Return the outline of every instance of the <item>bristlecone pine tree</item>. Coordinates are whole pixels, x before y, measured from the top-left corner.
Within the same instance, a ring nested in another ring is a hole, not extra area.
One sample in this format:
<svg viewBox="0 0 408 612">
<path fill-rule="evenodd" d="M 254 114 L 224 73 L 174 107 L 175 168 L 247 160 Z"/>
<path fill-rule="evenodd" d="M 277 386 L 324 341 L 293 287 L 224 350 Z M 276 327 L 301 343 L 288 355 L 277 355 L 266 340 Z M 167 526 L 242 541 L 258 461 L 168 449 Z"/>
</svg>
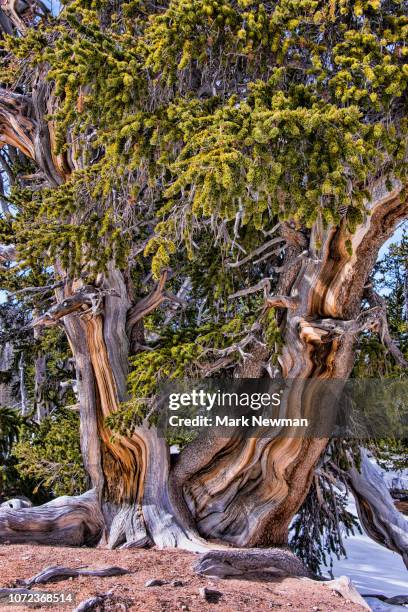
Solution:
<svg viewBox="0 0 408 612">
<path fill-rule="evenodd" d="M 58 499 L 47 506 L 0 512 L 1 540 L 75 544 L 105 542 L 109 546 L 136 546 L 148 538 L 157 545 L 203 548 L 211 541 L 235 547 L 285 546 L 290 523 L 308 493 L 316 464 L 328 445 L 327 439 L 233 437 L 209 439 L 203 434 L 184 446 L 175 461 L 169 462 L 169 442 L 158 436 L 150 414 L 159 381 L 187 376 L 282 377 L 293 379 L 346 379 L 351 373 L 359 332 L 376 330 L 402 373 L 408 364 L 389 332 L 383 301 L 366 285 L 380 248 L 408 214 L 407 183 L 408 19 L 404 0 L 253 0 L 118 0 L 66 0 L 55 17 L 37 0 L 4 0 L 1 5 L 2 51 L 0 118 L 1 161 L 6 188 L 1 226 L 2 286 L 28 293 L 42 290 L 26 283 L 33 270 L 42 270 L 56 301 L 32 320 L 34 328 L 63 325 L 75 360 L 79 385 L 82 452 L 91 487 L 85 496 Z M 376 540 L 401 554 L 408 564 L 408 537 L 406 523 L 374 476 L 365 452 L 349 475 L 366 531 Z M 302 384 L 296 384 L 288 409 L 313 408 L 313 393 L 302 399 Z"/>
</svg>

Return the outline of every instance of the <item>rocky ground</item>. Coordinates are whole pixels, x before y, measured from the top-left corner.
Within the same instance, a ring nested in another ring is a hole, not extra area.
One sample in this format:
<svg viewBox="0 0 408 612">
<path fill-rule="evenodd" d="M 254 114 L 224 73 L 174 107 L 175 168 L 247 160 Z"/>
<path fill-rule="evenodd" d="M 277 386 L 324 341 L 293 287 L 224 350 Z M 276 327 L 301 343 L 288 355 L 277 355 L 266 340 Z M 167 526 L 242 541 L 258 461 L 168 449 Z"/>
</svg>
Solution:
<svg viewBox="0 0 408 612">
<path fill-rule="evenodd" d="M 112 593 L 100 610 L 131 610 L 147 612 L 177 611 L 181 610 L 190 611 L 239 612 L 243 611 L 284 610 L 311 612 L 357 611 L 363 608 L 348 601 L 323 584 L 304 579 L 284 578 L 272 581 L 231 579 L 227 580 L 214 579 L 198 576 L 191 569 L 197 559 L 196 555 L 178 550 L 115 550 L 15 545 L 2 545 L 0 549 L 0 587 L 10 587 L 19 579 L 28 579 L 48 566 L 62 565 L 69 568 L 84 566 L 95 569 L 110 566 L 118 566 L 130 570 L 129 575 L 110 577 L 81 576 L 31 588 L 33 591 L 64 592 L 71 591 L 75 597 L 75 603 L 64 605 L 52 605 L 52 610 L 64 612 L 74 610 L 82 601 L 100 594 Z M 27 606 L 12 607 L 3 601 L 0 605 L 0 611 L 15 609 L 33 609 Z M 146 586 L 150 580 L 165 581 L 162 586 Z M 220 593 L 212 595 L 211 590 Z"/>
</svg>

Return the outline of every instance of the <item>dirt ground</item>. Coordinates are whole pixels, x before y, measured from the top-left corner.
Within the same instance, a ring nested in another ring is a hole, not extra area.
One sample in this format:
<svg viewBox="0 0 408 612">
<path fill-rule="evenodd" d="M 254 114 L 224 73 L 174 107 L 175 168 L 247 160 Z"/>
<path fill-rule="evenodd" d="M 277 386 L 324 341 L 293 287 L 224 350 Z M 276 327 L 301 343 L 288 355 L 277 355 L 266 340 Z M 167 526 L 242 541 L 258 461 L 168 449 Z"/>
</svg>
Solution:
<svg viewBox="0 0 408 612">
<path fill-rule="evenodd" d="M 350 603 L 321 584 L 306 580 L 291 578 L 277 579 L 273 582 L 231 579 L 219 580 L 201 577 L 194 574 L 191 568 L 197 558 L 195 554 L 176 550 L 115 550 L 15 545 L 1 545 L 0 550 L 0 587 L 11 587 L 16 579 L 28 579 L 48 566 L 61 565 L 71 567 L 87 566 L 91 569 L 116 566 L 130 570 L 130 574 L 117 577 L 79 577 L 39 586 L 32 589 L 53 592 L 73 592 L 76 603 L 61 605 L 37 606 L 42 609 L 51 609 L 57 612 L 73 611 L 81 601 L 98 594 L 112 591 L 114 599 L 103 610 L 130 610 L 148 612 L 179 611 L 196 611 L 229 612 L 279 610 L 327 612 L 342 611 L 363 611 L 362 607 Z M 223 594 L 217 603 L 207 603 L 198 590 L 202 587 L 219 591 Z M 33 606 L 19 606 L 0 603 L 1 612 L 15 610 L 32 610 Z M 151 579 L 167 580 L 169 584 L 153 587 L 146 587 L 145 582 Z M 183 586 L 174 586 L 170 583 L 175 580 L 181 581 Z"/>
</svg>

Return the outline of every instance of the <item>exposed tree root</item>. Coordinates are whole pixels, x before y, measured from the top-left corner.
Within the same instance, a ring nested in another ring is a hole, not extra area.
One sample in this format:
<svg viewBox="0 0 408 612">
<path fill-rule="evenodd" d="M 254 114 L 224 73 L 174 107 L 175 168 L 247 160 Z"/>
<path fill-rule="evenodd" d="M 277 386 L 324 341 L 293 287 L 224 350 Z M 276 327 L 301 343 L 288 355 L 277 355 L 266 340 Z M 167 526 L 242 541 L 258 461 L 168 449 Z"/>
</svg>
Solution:
<svg viewBox="0 0 408 612">
<path fill-rule="evenodd" d="M 129 570 L 116 566 L 100 569 L 72 568 L 57 566 L 51 566 L 46 568 L 36 575 L 26 580 L 17 580 L 16 583 L 22 586 L 30 587 L 35 584 L 44 584 L 73 577 L 84 576 L 109 577 L 114 576 L 122 576 L 130 573 Z"/>
<path fill-rule="evenodd" d="M 222 578 L 239 576 L 250 577 L 257 575 L 271 576 L 282 575 L 298 576 L 312 578 L 313 574 L 303 564 L 290 550 L 281 548 L 271 548 L 267 549 L 242 549 L 212 550 L 201 556 L 198 562 L 194 567 L 194 571 L 200 575 Z"/>
<path fill-rule="evenodd" d="M 115 610 L 127 611 L 133 603 L 121 597 L 116 596 L 111 592 L 100 594 L 82 601 L 74 610 L 73 612 L 89 612 L 95 610 L 102 611 L 106 609 Z M 105 607 L 107 603 L 109 607 Z"/>
<path fill-rule="evenodd" d="M 17 587 L 15 588 L 0 588 L 0 603 L 5 600 L 9 601 L 10 596 L 17 595 L 26 595 L 38 592 L 39 593 L 41 593 L 41 591 L 31 591 L 30 589 L 21 587 Z"/>
<path fill-rule="evenodd" d="M 0 543 L 34 543 L 52 545 L 78 546 L 85 545 L 95 545 L 99 539 L 103 529 L 104 523 L 95 491 L 91 490 L 80 496 L 74 497 L 64 496 L 38 507 L 15 509 L 3 506 L 0 510 Z"/>
</svg>

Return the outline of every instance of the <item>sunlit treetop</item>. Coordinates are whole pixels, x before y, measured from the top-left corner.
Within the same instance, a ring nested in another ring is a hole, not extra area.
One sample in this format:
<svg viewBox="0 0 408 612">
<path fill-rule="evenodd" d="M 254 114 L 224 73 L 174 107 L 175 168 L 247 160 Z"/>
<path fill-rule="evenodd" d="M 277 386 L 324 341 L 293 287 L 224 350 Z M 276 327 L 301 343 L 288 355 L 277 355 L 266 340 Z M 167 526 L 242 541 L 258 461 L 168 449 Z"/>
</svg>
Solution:
<svg viewBox="0 0 408 612">
<path fill-rule="evenodd" d="M 144 255 L 151 263 L 155 277 L 176 257 L 191 262 L 212 247 L 225 259 L 237 257 L 236 243 L 255 248 L 278 219 L 291 221 L 306 232 L 314 223 L 337 224 L 345 214 L 350 233 L 362 218 L 372 182 L 377 176 L 402 177 L 406 174 L 408 61 L 408 3 L 398 0 L 347 1 L 285 0 L 267 3 L 244 0 L 177 0 L 159 4 L 135 0 L 117 3 L 77 0 L 64 3 L 59 17 L 47 19 L 21 37 L 6 36 L 2 80 L 20 92 L 29 92 L 35 85 L 35 74 L 45 71 L 54 99 L 48 118 L 55 124 L 55 152 L 62 156 L 67 173 L 65 184 L 34 190 L 15 224 L 16 241 L 28 263 L 46 255 L 52 260 L 57 255 L 71 271 L 103 268 L 112 257 L 125 267 L 131 242 L 146 242 Z M 223 239 L 213 242 L 222 227 Z"/>
</svg>

